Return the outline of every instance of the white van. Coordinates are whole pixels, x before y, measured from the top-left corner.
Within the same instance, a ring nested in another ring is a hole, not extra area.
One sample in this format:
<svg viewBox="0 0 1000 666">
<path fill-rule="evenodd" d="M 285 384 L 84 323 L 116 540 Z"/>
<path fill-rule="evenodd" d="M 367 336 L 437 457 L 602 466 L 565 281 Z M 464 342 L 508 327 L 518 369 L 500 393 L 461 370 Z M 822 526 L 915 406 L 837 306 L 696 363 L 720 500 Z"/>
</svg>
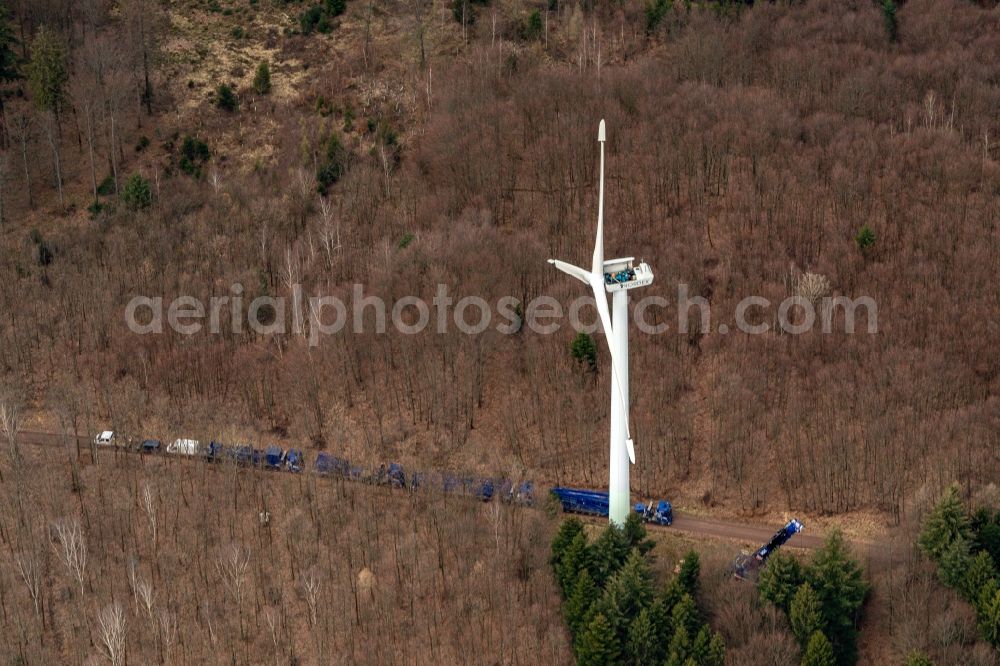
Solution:
<svg viewBox="0 0 1000 666">
<path fill-rule="evenodd" d="M 175 439 L 167 448 L 167 452 L 173 454 L 187 455 L 190 456 L 197 455 L 199 451 L 199 443 L 197 440 L 189 439 Z"/>
<path fill-rule="evenodd" d="M 96 436 L 94 441 L 95 445 L 102 446 L 109 446 L 115 444 L 115 433 L 112 431 L 103 431 Z"/>
</svg>

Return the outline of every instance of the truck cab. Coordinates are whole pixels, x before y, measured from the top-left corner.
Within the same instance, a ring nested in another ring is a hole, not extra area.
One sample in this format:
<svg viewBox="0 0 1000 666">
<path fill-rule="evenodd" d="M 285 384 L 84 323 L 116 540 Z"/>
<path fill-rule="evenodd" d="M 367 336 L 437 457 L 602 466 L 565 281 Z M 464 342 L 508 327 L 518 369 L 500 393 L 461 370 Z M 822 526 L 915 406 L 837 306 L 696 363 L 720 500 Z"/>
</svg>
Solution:
<svg viewBox="0 0 1000 666">
<path fill-rule="evenodd" d="M 301 472 L 305 463 L 304 453 L 299 449 L 289 449 L 286 455 L 285 460 L 287 469 L 292 472 Z"/>
<path fill-rule="evenodd" d="M 662 499 L 655 503 L 652 502 L 635 504 L 634 509 L 643 519 L 644 522 L 653 523 L 659 525 L 668 526 L 672 524 L 673 520 L 672 504 L 668 501 Z"/>
</svg>

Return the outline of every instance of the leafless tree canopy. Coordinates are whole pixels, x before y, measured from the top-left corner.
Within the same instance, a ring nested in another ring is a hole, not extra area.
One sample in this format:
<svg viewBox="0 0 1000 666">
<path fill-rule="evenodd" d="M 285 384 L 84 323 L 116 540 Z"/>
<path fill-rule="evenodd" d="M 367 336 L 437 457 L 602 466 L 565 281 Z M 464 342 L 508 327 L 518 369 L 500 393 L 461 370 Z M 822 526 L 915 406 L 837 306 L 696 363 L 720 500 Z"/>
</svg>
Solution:
<svg viewBox="0 0 1000 666">
<path fill-rule="evenodd" d="M 39 539 L 23 539 L 16 513 L 0 513 L 0 574 L 5 582 L 6 617 L 0 626 L 9 636 L 8 652 L 23 654 L 29 663 L 59 663 L 98 657 L 113 663 L 287 663 L 323 654 L 360 664 L 389 663 L 407 653 L 421 663 L 487 663 L 491 655 L 506 654 L 512 663 L 567 663 L 572 660 L 558 596 L 548 568 L 549 542 L 557 524 L 542 511 L 502 506 L 495 524 L 484 527 L 482 508 L 477 502 L 432 492 L 414 493 L 331 480 L 270 473 L 161 458 L 126 457 L 81 467 L 81 490 L 73 491 L 68 460 L 43 465 L 42 450 L 28 447 L 25 464 L 35 470 L 20 487 L 7 480 L 0 484 L 0 500 L 11 505 L 14 493 L 24 493 L 40 524 L 51 525 L 52 546 Z M 143 488 L 154 481 L 162 502 L 159 544 L 152 544 L 143 510 Z M 71 505 L 83 505 L 79 516 L 67 517 L 62 513 Z M 265 505 L 273 519 L 263 526 L 257 516 Z M 11 462 L 2 460 L 5 479 Z"/>
<path fill-rule="evenodd" d="M 544 16 L 544 38 L 525 42 L 514 6 L 492 9 L 472 22 L 421 9 L 370 14 L 353 4 L 333 40 L 357 46 L 331 58 L 323 39 L 281 34 L 296 18 L 265 3 L 248 10 L 259 21 L 242 41 L 232 38 L 235 15 L 190 7 L 194 20 L 166 22 L 185 7 L 142 1 L 91 11 L 53 0 L 63 11 L 16 10 L 16 27 L 52 26 L 68 46 L 70 78 L 61 149 L 68 223 L 45 222 L 60 207 L 46 151 L 46 122 L 25 98 L 5 108 L 10 164 L 0 270 L 0 364 L 24 390 L 25 410 L 45 411 L 73 386 L 75 408 L 64 428 L 86 433 L 106 426 L 133 437 L 265 440 L 283 435 L 370 464 L 395 457 L 411 468 L 452 469 L 591 485 L 606 477 L 607 382 L 581 379 L 567 348 L 574 334 L 567 326 L 554 335 L 446 334 L 374 334 L 375 310 L 365 311 L 368 334 L 342 333 L 307 346 L 308 314 L 287 312 L 285 334 L 233 328 L 229 303 L 220 313 L 221 335 L 134 335 L 124 324 L 124 306 L 133 295 L 233 298 L 239 282 L 244 311 L 256 296 L 335 295 L 350 301 L 353 282 L 390 303 L 407 294 L 431 300 L 442 283 L 454 296 L 513 297 L 522 304 L 547 293 L 567 302 L 579 292 L 544 262 L 549 256 L 589 257 L 596 204 L 596 121 L 609 121 L 607 250 L 638 255 L 652 262 L 658 280 L 647 292 L 671 303 L 646 314 L 670 330 L 661 336 L 633 336 L 633 427 L 642 464 L 634 469 L 640 494 L 702 499 L 748 513 L 788 508 L 821 512 L 877 510 L 898 518 L 915 492 L 958 480 L 970 489 L 998 472 L 996 301 L 998 155 L 997 16 L 966 0 L 915 0 L 899 7 L 899 43 L 889 44 L 878 3 L 762 3 L 725 17 L 676 5 L 649 34 L 643 7 L 560 3 Z M 872 296 L 878 304 L 879 333 L 841 334 L 845 311 L 835 308 L 832 334 L 719 334 L 748 294 L 770 299 Z M 240 52 L 265 44 L 275 87 L 268 96 L 251 91 L 253 67 L 225 70 L 221 44 Z M 133 172 L 148 180 L 154 204 L 133 212 L 106 193 L 94 220 L 82 219 L 101 182 L 115 194 Z M 712 306 L 710 331 L 678 334 L 677 283 Z M 181 161 L 186 137 L 205 141 L 212 155 L 192 178 Z M 241 103 L 236 113 L 215 108 L 213 85 L 230 77 Z M 335 157 L 340 178 L 320 195 L 317 174 Z M 186 47 L 192 39 L 215 54 L 189 63 Z M 871 246 L 858 245 L 863 226 L 875 234 Z M 148 523 L 155 540 L 165 504 Z M 599 373 L 608 371 L 601 344 Z"/>
</svg>

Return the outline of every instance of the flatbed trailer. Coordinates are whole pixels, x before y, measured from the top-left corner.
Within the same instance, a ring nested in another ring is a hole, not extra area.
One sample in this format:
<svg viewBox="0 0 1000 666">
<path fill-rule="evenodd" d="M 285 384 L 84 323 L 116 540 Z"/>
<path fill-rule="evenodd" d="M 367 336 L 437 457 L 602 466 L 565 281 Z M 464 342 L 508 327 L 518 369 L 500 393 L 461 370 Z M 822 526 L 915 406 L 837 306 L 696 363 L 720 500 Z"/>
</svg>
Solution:
<svg viewBox="0 0 1000 666">
<path fill-rule="evenodd" d="M 609 516 L 609 500 L 607 492 L 602 491 L 561 487 L 555 487 L 550 491 L 561 502 L 564 512 L 603 517 Z M 660 500 L 656 502 L 640 503 L 634 504 L 634 511 L 639 514 L 644 522 L 667 526 L 671 525 L 673 521 L 672 505 L 666 500 Z"/>
</svg>

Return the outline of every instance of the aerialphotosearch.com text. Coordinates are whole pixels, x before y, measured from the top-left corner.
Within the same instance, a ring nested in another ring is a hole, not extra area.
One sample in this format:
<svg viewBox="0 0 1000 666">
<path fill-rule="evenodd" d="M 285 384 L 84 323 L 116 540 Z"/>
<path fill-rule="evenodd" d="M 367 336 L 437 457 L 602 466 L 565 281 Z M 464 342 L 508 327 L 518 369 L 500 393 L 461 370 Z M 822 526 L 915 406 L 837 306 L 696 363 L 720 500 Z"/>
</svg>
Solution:
<svg viewBox="0 0 1000 666">
<path fill-rule="evenodd" d="M 127 327 L 136 334 L 162 334 L 168 329 L 180 335 L 241 333 L 248 329 L 260 335 L 292 333 L 307 338 L 310 345 L 317 346 L 322 338 L 349 330 L 354 333 L 385 333 L 390 325 L 401 334 L 413 335 L 431 331 L 444 335 L 454 329 L 471 336 L 483 333 L 492 327 L 501 334 L 514 334 L 525 328 L 539 335 L 553 334 L 567 323 L 576 332 L 595 333 L 600 327 L 593 296 L 583 296 L 572 299 L 567 306 L 552 296 L 538 296 L 525 303 L 512 296 L 504 296 L 492 303 L 478 296 L 463 296 L 456 299 L 442 283 L 431 300 L 408 295 L 389 302 L 377 295 L 365 293 L 364 285 L 353 284 L 348 302 L 335 295 L 306 296 L 301 285 L 293 285 L 290 296 L 259 296 L 248 300 L 241 284 L 235 283 L 226 295 L 211 296 L 207 301 L 190 296 L 179 296 L 166 302 L 163 297 L 136 296 L 129 301 L 124 312 Z M 702 334 L 740 332 L 756 336 L 777 329 L 789 334 L 802 334 L 819 327 L 823 333 L 841 332 L 853 335 L 859 314 L 869 335 L 877 332 L 877 305 L 871 297 L 826 296 L 814 302 L 802 296 L 789 296 L 776 305 L 763 296 L 747 296 L 737 303 L 730 323 L 713 323 L 711 305 L 707 299 L 689 294 L 688 284 L 680 283 L 672 309 L 668 299 L 653 294 L 632 302 L 632 319 L 639 332 L 657 336 L 672 330 L 685 335 L 694 327 Z"/>
</svg>

